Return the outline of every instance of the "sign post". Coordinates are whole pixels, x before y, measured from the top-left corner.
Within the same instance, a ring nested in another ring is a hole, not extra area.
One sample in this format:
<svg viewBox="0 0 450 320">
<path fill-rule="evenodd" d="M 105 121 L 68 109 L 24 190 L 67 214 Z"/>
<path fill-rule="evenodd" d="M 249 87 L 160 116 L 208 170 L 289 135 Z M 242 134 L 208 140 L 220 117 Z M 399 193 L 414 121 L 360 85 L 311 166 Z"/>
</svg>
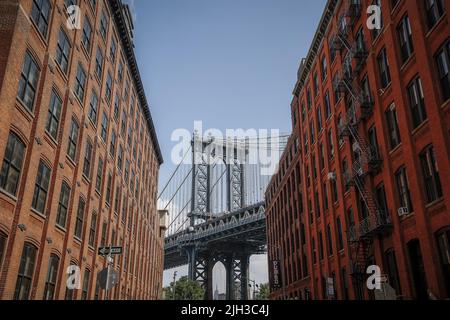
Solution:
<svg viewBox="0 0 450 320">
<path fill-rule="evenodd" d="M 107 261 L 107 267 L 105 271 L 106 271 L 106 278 L 104 282 L 105 294 L 105 299 L 108 299 L 108 293 L 110 289 L 117 284 L 116 277 L 117 279 L 117 274 L 113 272 L 112 267 L 112 265 L 114 261 L 112 256 L 114 255 L 118 255 L 122 254 L 123 250 L 123 248 L 121 247 L 117 247 L 109 246 L 107 247 L 99 247 L 98 252 L 98 254 L 104 257 L 106 257 Z M 113 279 L 112 278 L 114 277 L 114 281 L 112 281 Z"/>
</svg>

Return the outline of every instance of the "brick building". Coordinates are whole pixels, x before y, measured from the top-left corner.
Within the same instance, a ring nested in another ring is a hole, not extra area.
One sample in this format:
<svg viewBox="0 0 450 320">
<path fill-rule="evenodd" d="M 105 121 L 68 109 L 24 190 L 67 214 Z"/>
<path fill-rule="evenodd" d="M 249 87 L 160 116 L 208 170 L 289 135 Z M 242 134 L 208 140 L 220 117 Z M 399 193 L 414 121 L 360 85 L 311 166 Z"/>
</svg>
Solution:
<svg viewBox="0 0 450 320">
<path fill-rule="evenodd" d="M 163 235 L 156 207 L 157 180 L 162 158 L 133 50 L 132 35 L 133 26 L 128 8 L 119 0 L 96 1 L 92 0 L 1 0 L 0 5 L 0 109 L 0 155 L 1 159 L 0 188 L 0 299 L 154 299 L 161 295 L 163 263 Z M 119 284 L 106 296 L 98 286 L 97 273 L 107 266 L 105 258 L 97 254 L 97 247 L 110 245 L 123 246 L 124 253 L 115 257 L 112 267 L 119 272 Z M 67 269 L 72 264 L 80 269 L 80 288 L 73 291 L 67 288 Z M 79 29 L 66 23 L 72 5 L 80 6 Z"/>
<path fill-rule="evenodd" d="M 271 298 L 324 299 L 375 299 L 375 293 L 366 288 L 367 266 L 377 265 L 398 299 L 450 298 L 450 103 L 450 0 L 343 1 L 329 0 L 327 4 L 307 57 L 301 64 L 292 102 L 293 146 L 298 145 L 298 152 L 292 147 L 285 152 L 278 175 L 274 176 L 266 192 L 268 223 L 269 260 L 280 260 L 282 288 L 272 287 Z M 368 29 L 366 10 L 372 4 L 381 5 L 381 29 Z M 269 277 L 274 284 L 273 269 Z"/>
</svg>

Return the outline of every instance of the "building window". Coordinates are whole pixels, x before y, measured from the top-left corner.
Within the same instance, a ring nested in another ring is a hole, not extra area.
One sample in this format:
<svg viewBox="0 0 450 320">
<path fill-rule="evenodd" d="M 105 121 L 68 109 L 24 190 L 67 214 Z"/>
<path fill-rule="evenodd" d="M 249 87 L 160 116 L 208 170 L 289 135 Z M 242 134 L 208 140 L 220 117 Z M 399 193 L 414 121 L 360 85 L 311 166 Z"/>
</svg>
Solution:
<svg viewBox="0 0 450 320">
<path fill-rule="evenodd" d="M 95 72 L 98 77 L 101 78 L 102 74 L 103 66 L 103 55 L 101 51 L 100 47 L 97 48 L 97 53 L 95 63 Z"/>
<path fill-rule="evenodd" d="M 81 240 L 83 228 L 84 223 L 85 205 L 85 200 L 81 197 L 80 196 L 78 204 L 78 208 L 76 217 L 75 230 L 75 237 L 76 237 Z"/>
<path fill-rule="evenodd" d="M 400 202 L 400 207 L 405 208 L 407 208 L 409 213 L 413 213 L 413 208 L 410 195 L 409 186 L 407 178 L 406 169 L 405 167 L 402 167 L 395 173 L 398 194 Z"/>
<path fill-rule="evenodd" d="M 322 261 L 324 258 L 324 248 L 322 232 L 319 232 L 319 259 Z"/>
<path fill-rule="evenodd" d="M 331 180 L 331 186 L 332 190 L 333 202 L 336 203 L 338 202 L 338 193 L 336 180 L 334 179 L 335 180 Z M 334 173 L 335 175 L 335 172 Z"/>
<path fill-rule="evenodd" d="M 125 166 L 125 174 L 124 176 L 126 184 L 128 184 L 129 180 L 129 176 L 130 162 L 127 160 L 126 159 Z"/>
<path fill-rule="evenodd" d="M 110 148 L 110 153 L 113 158 L 115 156 L 116 148 L 116 142 L 117 138 L 115 130 L 113 130 L 111 135 Z"/>
<path fill-rule="evenodd" d="M 312 97 L 310 88 L 308 88 L 307 91 L 307 104 L 308 110 L 310 110 L 312 106 Z"/>
<path fill-rule="evenodd" d="M 32 204 L 32 208 L 38 212 L 42 214 L 44 213 L 47 197 L 49 184 L 50 184 L 50 175 L 51 171 L 49 167 L 41 160 L 39 164 L 38 171 L 35 184 L 35 188 L 33 196 Z"/>
<path fill-rule="evenodd" d="M 321 106 L 318 106 L 317 109 L 317 115 L 316 113 L 317 119 L 317 128 L 318 132 L 322 131 L 323 127 L 322 116 L 321 110 Z"/>
<path fill-rule="evenodd" d="M 331 108 L 329 94 L 328 90 L 325 94 L 324 98 L 325 114 L 326 119 L 329 119 L 331 115 Z"/>
<path fill-rule="evenodd" d="M 348 300 L 349 298 L 348 286 L 348 282 L 346 268 L 342 268 L 341 271 L 342 290 L 343 300 Z"/>
<path fill-rule="evenodd" d="M 433 28 L 443 15 L 445 11 L 444 2 L 443 0 L 425 0 L 426 9 L 426 13 L 428 26 L 429 29 Z"/>
<path fill-rule="evenodd" d="M 91 170 L 92 155 L 93 147 L 91 142 L 89 141 L 87 141 L 85 153 L 83 168 L 83 173 L 85 177 L 89 179 L 90 178 Z"/>
<path fill-rule="evenodd" d="M 12 195 L 16 196 L 18 186 L 24 159 L 25 151 L 25 144 L 21 141 L 17 135 L 11 132 L 9 135 L 4 156 L 2 167 L 0 174 L 0 188 Z"/>
<path fill-rule="evenodd" d="M 450 294 L 450 230 L 447 229 L 437 234 L 437 240 L 440 259 L 442 271 L 444 278 L 445 284 L 447 291 L 447 298 Z"/>
<path fill-rule="evenodd" d="M 72 120 L 71 127 L 69 137 L 68 149 L 67 153 L 70 159 L 74 161 L 76 156 L 78 139 L 79 127 L 78 123 L 73 119 Z"/>
<path fill-rule="evenodd" d="M 54 90 L 52 90 L 52 94 L 51 96 L 50 103 L 48 111 L 48 115 L 46 127 L 46 131 L 49 133 L 52 138 L 57 139 L 61 110 L 62 106 L 62 102 L 58 95 L 56 94 Z"/>
<path fill-rule="evenodd" d="M 436 55 L 436 59 L 441 87 L 443 99 L 445 101 L 450 99 L 450 39 Z"/>
<path fill-rule="evenodd" d="M 96 184 L 95 188 L 98 193 L 101 193 L 101 189 L 103 173 L 103 162 L 102 158 L 99 158 L 97 171 Z"/>
<path fill-rule="evenodd" d="M 82 289 L 81 300 L 87 300 L 88 298 L 88 292 L 90 277 L 90 270 L 86 269 L 85 272 L 84 276 Z"/>
<path fill-rule="evenodd" d="M 92 93 L 90 105 L 89 114 L 88 116 L 89 118 L 95 126 L 97 123 L 98 105 L 98 97 L 94 90 Z"/>
<path fill-rule="evenodd" d="M 322 59 L 321 67 L 322 81 L 324 81 L 326 79 L 327 75 L 327 61 L 326 56 L 323 56 Z"/>
<path fill-rule="evenodd" d="M 386 110 L 386 115 L 389 133 L 390 146 L 391 150 L 395 149 L 401 142 L 401 139 L 399 130 L 397 117 L 396 108 L 394 104 L 393 104 Z"/>
<path fill-rule="evenodd" d="M 31 17 L 34 23 L 43 37 L 45 38 L 47 37 L 48 27 L 50 17 L 51 5 L 49 1 L 50 0 L 33 0 L 33 4 L 31 13 Z"/>
<path fill-rule="evenodd" d="M 389 85 L 391 81 L 390 71 L 386 50 L 386 48 L 383 48 L 379 54 L 377 58 L 378 68 L 380 81 L 380 85 L 382 89 L 387 87 Z"/>
<path fill-rule="evenodd" d="M 329 158 L 332 159 L 334 158 L 335 152 L 334 144 L 333 135 L 332 129 L 330 129 L 328 133 L 328 137 L 329 151 Z"/>
<path fill-rule="evenodd" d="M 409 19 L 407 15 L 400 21 L 400 22 L 397 28 L 397 31 L 399 39 L 401 58 L 403 63 L 405 63 L 414 52 L 414 48 L 412 38 L 412 34 Z"/>
<path fill-rule="evenodd" d="M 48 270 L 46 280 L 43 298 L 43 300 L 53 300 L 54 298 L 58 272 L 60 258 L 55 254 L 51 254 L 50 257 Z"/>
<path fill-rule="evenodd" d="M 113 61 L 114 63 L 116 56 L 117 46 L 117 42 L 115 38 L 113 37 L 112 37 L 110 49 L 110 57 L 111 61 Z"/>
<path fill-rule="evenodd" d="M 86 15 L 86 17 L 84 23 L 82 37 L 82 44 L 84 48 L 85 48 L 87 52 L 90 52 L 91 48 L 92 30 L 92 26 L 89 20 Z"/>
<path fill-rule="evenodd" d="M 331 228 L 331 227 L 328 223 L 327 228 L 327 247 L 329 256 L 332 256 L 334 254 L 333 243 Z"/>
<path fill-rule="evenodd" d="M 336 222 L 337 222 L 338 240 L 338 251 L 340 251 L 344 249 L 343 231 L 342 227 L 342 223 L 340 218 L 338 217 Z"/>
<path fill-rule="evenodd" d="M 29 243 L 25 243 L 23 249 L 19 267 L 14 296 L 14 300 L 28 300 L 30 297 L 32 282 L 35 265 L 35 261 L 37 253 L 37 248 Z"/>
<path fill-rule="evenodd" d="M 106 246 L 107 244 L 107 232 L 108 224 L 107 222 L 103 222 L 102 228 L 101 241 L 101 246 Z"/>
<path fill-rule="evenodd" d="M 58 206 L 56 221 L 56 224 L 61 227 L 64 228 L 66 227 L 67 214 L 69 205 L 69 201 L 71 189 L 70 188 L 66 182 L 63 182 L 62 184 L 60 196 Z"/>
<path fill-rule="evenodd" d="M 117 166 L 120 171 L 122 171 L 123 165 L 123 149 L 122 145 L 119 145 L 118 157 L 117 162 Z"/>
<path fill-rule="evenodd" d="M 110 72 L 108 72 L 107 77 L 106 83 L 106 87 L 105 96 L 108 103 L 111 101 L 112 91 L 112 77 Z"/>
<path fill-rule="evenodd" d="M 421 124 L 427 119 L 427 115 L 425 106 L 424 97 L 421 80 L 418 76 L 412 80 L 407 89 L 409 97 L 410 109 L 411 111 L 413 128 L 417 128 Z"/>
<path fill-rule="evenodd" d="M 117 120 L 119 116 L 120 108 L 120 99 L 117 93 L 115 97 L 114 110 L 114 119 Z"/>
<path fill-rule="evenodd" d="M 19 84 L 17 97 L 25 106 L 28 110 L 32 112 L 34 107 L 35 98 L 40 72 L 39 68 L 36 62 L 27 51 L 24 61 L 20 79 Z"/>
<path fill-rule="evenodd" d="M 108 126 L 108 118 L 105 112 L 104 111 L 102 115 L 101 130 L 101 135 L 100 133 L 101 139 L 105 142 L 106 142 Z"/>
<path fill-rule="evenodd" d="M 108 175 L 107 185 L 106 194 L 106 203 L 109 204 L 111 203 L 111 197 L 112 181 L 112 176 L 110 172 Z"/>
<path fill-rule="evenodd" d="M 427 198 L 428 203 L 431 203 L 437 200 L 443 196 L 443 193 L 438 167 L 435 156 L 434 149 L 432 144 L 424 149 L 419 156 L 421 164 L 424 182 Z"/>
<path fill-rule="evenodd" d="M 319 82 L 317 73 L 315 73 L 313 77 L 314 91 L 315 96 L 317 96 L 319 93 Z"/>
<path fill-rule="evenodd" d="M 398 271 L 396 258 L 395 251 L 393 250 L 388 250 L 385 255 L 386 266 L 389 279 L 389 283 L 394 289 L 397 295 L 399 296 L 401 295 L 401 291 L 400 280 Z"/>
<path fill-rule="evenodd" d="M 117 186 L 116 188 L 114 204 L 114 211 L 117 216 L 119 212 L 120 191 L 120 186 Z"/>
<path fill-rule="evenodd" d="M 108 19 L 106 14 L 103 10 L 102 12 L 100 22 L 100 33 L 104 40 L 105 38 L 106 40 L 108 24 Z"/>
<path fill-rule="evenodd" d="M 63 72 L 66 73 L 68 68 L 70 55 L 71 46 L 68 38 L 64 31 L 61 29 L 59 33 L 58 41 L 56 50 L 56 54 L 55 59 L 57 63 L 60 67 Z"/>
<path fill-rule="evenodd" d="M 1 268 L 3 260 L 5 253 L 6 246 L 7 240 L 7 235 L 2 232 L 0 232 L 0 268 Z"/>
<path fill-rule="evenodd" d="M 368 134 L 368 138 L 371 151 L 372 155 L 375 159 L 379 159 L 379 149 L 377 135 L 376 128 L 377 127 L 373 126 L 369 129 Z"/>
<path fill-rule="evenodd" d="M 90 227 L 89 234 L 89 242 L 88 240 L 89 246 L 93 247 L 95 244 L 96 237 L 97 221 L 97 214 L 95 211 L 92 215 Z"/>
<path fill-rule="evenodd" d="M 76 77 L 75 82 L 74 92 L 77 97 L 81 102 L 84 98 L 85 88 L 86 78 L 86 74 L 81 64 L 78 64 Z"/>
</svg>

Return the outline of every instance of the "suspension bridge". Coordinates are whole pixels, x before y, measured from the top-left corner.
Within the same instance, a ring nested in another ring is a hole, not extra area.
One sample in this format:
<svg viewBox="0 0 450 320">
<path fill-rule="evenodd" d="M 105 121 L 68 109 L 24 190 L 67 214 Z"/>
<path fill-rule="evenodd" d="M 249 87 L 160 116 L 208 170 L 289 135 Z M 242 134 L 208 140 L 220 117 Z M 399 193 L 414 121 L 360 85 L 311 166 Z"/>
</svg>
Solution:
<svg viewBox="0 0 450 320">
<path fill-rule="evenodd" d="M 225 138 L 209 136 L 205 138 L 194 134 L 191 142 L 179 156 L 183 157 L 158 196 L 158 209 L 168 212 L 169 224 L 166 232 L 165 247 L 165 270 L 188 265 L 188 277 L 192 280 L 199 282 L 205 290 L 205 299 L 213 300 L 213 269 L 216 263 L 221 262 L 226 268 L 226 296 L 228 300 L 248 300 L 248 284 L 250 255 L 266 253 L 266 228 L 264 194 L 272 175 L 277 169 L 279 159 L 290 135 L 275 135 L 261 137 Z"/>
</svg>

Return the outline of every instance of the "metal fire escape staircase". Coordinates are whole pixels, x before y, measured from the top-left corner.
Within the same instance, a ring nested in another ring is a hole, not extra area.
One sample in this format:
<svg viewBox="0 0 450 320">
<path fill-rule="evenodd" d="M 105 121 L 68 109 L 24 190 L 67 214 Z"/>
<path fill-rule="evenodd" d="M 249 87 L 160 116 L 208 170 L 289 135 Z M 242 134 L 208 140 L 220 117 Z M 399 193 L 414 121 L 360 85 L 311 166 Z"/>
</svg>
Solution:
<svg viewBox="0 0 450 320">
<path fill-rule="evenodd" d="M 349 137 L 350 141 L 354 141 L 353 151 L 360 156 L 355 160 L 350 170 L 344 174 L 345 183 L 354 187 L 367 211 L 367 216 L 361 218 L 358 224 L 349 228 L 347 232 L 352 254 L 352 276 L 360 287 L 365 277 L 374 238 L 387 233 L 391 230 L 391 221 L 387 212 L 381 209 L 374 196 L 368 177 L 378 171 L 382 161 L 376 151 L 359 133 L 359 125 L 370 117 L 373 111 L 373 101 L 369 93 L 362 90 L 355 80 L 365 63 L 368 54 L 363 40 L 354 41 L 350 40 L 353 27 L 361 13 L 361 1 L 350 0 L 345 12 L 340 19 L 340 27 L 332 41 L 332 49 L 346 54 L 343 63 L 343 71 L 338 72 L 333 85 L 338 94 L 347 94 L 353 102 L 355 108 L 347 113 L 347 116 L 342 118 L 339 128 L 340 138 Z"/>
</svg>

